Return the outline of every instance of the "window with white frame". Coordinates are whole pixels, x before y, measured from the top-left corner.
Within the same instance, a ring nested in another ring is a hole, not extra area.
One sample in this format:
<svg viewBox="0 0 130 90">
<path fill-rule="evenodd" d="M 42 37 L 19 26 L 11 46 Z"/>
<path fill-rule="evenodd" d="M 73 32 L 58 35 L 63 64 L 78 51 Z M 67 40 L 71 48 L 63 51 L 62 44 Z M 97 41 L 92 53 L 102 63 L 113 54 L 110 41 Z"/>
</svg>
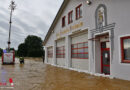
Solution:
<svg viewBox="0 0 130 90">
<path fill-rule="evenodd" d="M 121 37 L 121 51 L 122 63 L 130 63 L 130 36 L 125 36 L 127 37 Z"/>
</svg>

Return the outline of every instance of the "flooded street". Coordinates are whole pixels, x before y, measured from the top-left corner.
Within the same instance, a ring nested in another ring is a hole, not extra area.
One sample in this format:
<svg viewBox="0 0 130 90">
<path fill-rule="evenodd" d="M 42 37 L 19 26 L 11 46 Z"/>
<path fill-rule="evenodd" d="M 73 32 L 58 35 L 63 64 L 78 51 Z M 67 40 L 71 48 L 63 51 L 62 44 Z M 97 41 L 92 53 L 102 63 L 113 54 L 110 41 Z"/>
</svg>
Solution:
<svg viewBox="0 0 130 90">
<path fill-rule="evenodd" d="M 78 72 L 65 69 L 59 68 L 49 65 L 46 65 L 42 63 L 44 62 L 37 60 L 39 61 L 33 60 L 25 60 L 25 64 L 24 65 L 20 65 L 18 59 L 17 60 L 15 65 L 0 65 L 1 71 L 0 69 L 0 90 L 130 90 L 130 81 L 127 81 L 115 79 L 110 79 L 101 77 L 97 77 L 89 75 L 84 73 L 80 73 Z M 14 86 L 11 87 L 9 81 L 10 78 L 14 79 L 13 80 Z M 1 84 L 1 83 L 5 82 L 8 84 L 4 86 Z"/>
</svg>

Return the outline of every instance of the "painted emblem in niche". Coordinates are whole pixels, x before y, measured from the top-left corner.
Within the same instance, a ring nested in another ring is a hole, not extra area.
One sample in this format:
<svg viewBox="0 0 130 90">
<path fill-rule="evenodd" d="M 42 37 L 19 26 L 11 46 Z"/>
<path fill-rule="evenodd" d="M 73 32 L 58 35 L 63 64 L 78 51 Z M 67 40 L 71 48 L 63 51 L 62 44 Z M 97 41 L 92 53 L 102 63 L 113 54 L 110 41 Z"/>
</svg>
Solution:
<svg viewBox="0 0 130 90">
<path fill-rule="evenodd" d="M 96 28 L 102 28 L 102 27 L 107 25 L 107 15 L 106 6 L 102 4 L 100 4 L 96 10 L 96 15 L 95 13 L 96 17 Z"/>
<path fill-rule="evenodd" d="M 103 10 L 99 10 L 98 13 L 98 23 L 99 27 L 105 26 L 104 25 L 104 11 Z"/>
</svg>

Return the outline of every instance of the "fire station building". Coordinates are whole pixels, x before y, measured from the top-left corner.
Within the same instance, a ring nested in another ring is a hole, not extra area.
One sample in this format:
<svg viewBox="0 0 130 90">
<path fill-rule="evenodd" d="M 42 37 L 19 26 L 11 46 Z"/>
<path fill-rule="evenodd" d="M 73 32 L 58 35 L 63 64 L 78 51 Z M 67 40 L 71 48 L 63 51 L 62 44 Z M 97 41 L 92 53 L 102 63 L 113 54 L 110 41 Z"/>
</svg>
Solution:
<svg viewBox="0 0 130 90">
<path fill-rule="evenodd" d="M 45 51 L 45 63 L 58 66 L 79 70 L 83 70 L 96 74 L 96 73 L 126 80 L 130 80 L 130 32 L 129 28 L 130 24 L 130 0 L 64 0 L 46 36 L 43 43 Z"/>
</svg>

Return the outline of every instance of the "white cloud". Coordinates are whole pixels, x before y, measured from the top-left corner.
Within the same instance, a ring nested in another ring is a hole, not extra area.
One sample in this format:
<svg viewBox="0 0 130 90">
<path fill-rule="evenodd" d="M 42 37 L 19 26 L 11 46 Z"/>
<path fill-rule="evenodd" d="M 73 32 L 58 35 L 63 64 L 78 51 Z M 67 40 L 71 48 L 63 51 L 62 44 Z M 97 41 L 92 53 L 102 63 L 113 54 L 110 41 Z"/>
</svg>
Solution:
<svg viewBox="0 0 130 90">
<path fill-rule="evenodd" d="M 7 31 L 5 31 L 5 29 L 1 27 L 0 28 L 0 33 L 1 35 L 7 33 Z"/>
<path fill-rule="evenodd" d="M 17 48 L 19 44 L 23 42 L 27 35 L 36 35 L 44 39 L 45 36 L 55 16 L 63 1 L 64 0 L 15 0 L 15 1 L 17 5 L 16 9 L 13 13 L 13 19 L 12 17 L 13 22 L 12 24 L 11 41 L 11 46 Z M 1 43 L 0 44 L 0 48 L 6 48 L 7 46 L 8 34 L 9 22 L 9 12 L 10 14 L 9 5 L 11 0 L 0 0 L 0 39 Z"/>
</svg>

